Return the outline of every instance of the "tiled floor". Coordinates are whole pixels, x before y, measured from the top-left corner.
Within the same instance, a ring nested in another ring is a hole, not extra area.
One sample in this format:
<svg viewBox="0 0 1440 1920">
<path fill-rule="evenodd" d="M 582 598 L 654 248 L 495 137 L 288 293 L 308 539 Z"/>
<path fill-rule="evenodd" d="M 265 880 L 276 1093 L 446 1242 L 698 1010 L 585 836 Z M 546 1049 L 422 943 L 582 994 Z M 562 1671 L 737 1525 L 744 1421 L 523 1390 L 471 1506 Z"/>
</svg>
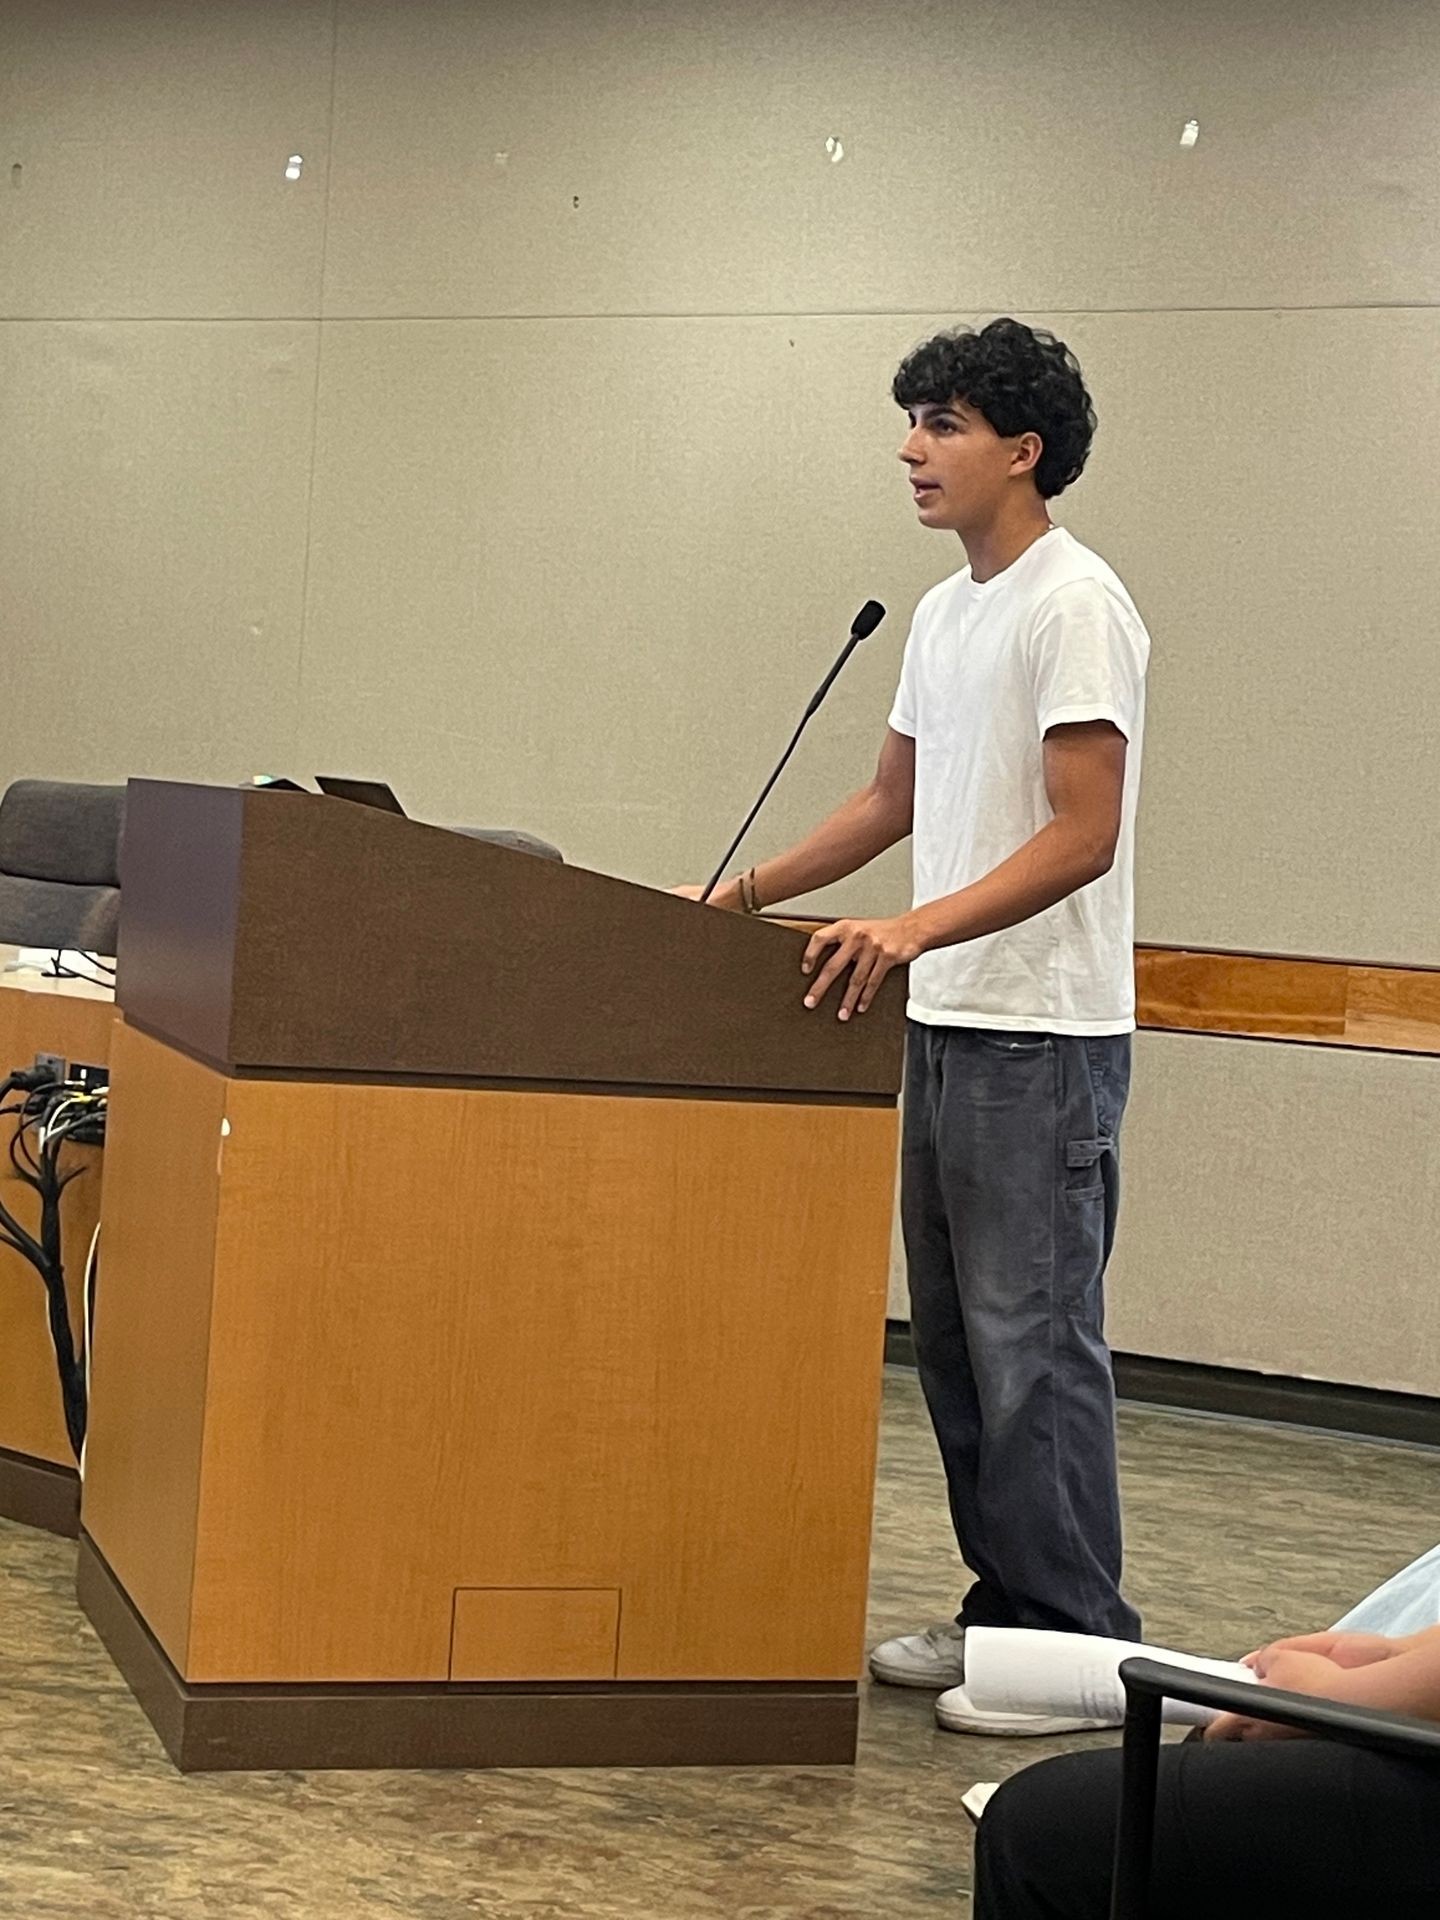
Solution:
<svg viewBox="0 0 1440 1920">
<path fill-rule="evenodd" d="M 937 1733 L 926 1695 L 870 1690 L 855 1771 L 177 1776 L 72 1601 L 72 1547 L 0 1522 L 0 1912 L 17 1920 L 145 1915 L 167 1920 L 372 1920 L 506 1916 L 506 1920 L 875 1920 L 967 1915 L 971 1841 L 958 1796 L 973 1780 L 998 1778 L 1052 1749 L 1043 1742 L 985 1743 Z M 1364 1591 L 1440 1535 L 1440 1454 L 1127 1408 L 1122 1441 L 1132 1589 L 1153 1639 L 1206 1652 L 1233 1654 L 1283 1631 L 1325 1625 Z M 928 1429 L 912 1376 L 890 1374 L 876 1532 L 871 1628 L 878 1638 L 951 1612 L 961 1583 Z"/>
</svg>

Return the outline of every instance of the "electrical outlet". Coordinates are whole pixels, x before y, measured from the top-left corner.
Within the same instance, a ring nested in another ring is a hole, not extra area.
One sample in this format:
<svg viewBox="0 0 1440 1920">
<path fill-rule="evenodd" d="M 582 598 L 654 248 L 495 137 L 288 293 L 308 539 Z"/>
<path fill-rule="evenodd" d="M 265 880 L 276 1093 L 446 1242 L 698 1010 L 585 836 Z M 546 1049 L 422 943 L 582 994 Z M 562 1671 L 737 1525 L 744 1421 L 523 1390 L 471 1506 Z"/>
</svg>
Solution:
<svg viewBox="0 0 1440 1920">
<path fill-rule="evenodd" d="M 71 1067 L 67 1084 L 77 1084 L 88 1093 L 94 1093 L 108 1087 L 109 1075 L 108 1066 L 76 1062 Z"/>
<path fill-rule="evenodd" d="M 56 1053 L 37 1051 L 34 1058 L 34 1067 L 38 1070 L 44 1070 L 56 1083 L 63 1083 L 66 1078 L 67 1063 L 65 1057 Z"/>
</svg>

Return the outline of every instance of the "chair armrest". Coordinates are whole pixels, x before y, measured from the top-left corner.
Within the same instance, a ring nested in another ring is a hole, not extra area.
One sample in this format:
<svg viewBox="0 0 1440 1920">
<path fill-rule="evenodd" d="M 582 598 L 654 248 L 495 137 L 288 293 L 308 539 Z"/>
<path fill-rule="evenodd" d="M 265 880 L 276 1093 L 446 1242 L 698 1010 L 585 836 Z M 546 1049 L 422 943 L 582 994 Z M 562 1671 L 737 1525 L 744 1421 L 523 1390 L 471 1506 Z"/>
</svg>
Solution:
<svg viewBox="0 0 1440 1920">
<path fill-rule="evenodd" d="M 1224 1678 L 1206 1676 L 1141 1657 L 1122 1661 L 1119 1672 L 1127 1694 L 1127 1717 L 1137 1699 L 1173 1699 L 1276 1724 L 1411 1759 L 1440 1758 L 1440 1723 L 1384 1710 L 1373 1709 Z"/>
<path fill-rule="evenodd" d="M 1119 1672 L 1126 1691 L 1121 1798 L 1117 1827 L 1111 1920 L 1145 1920 L 1150 1912 L 1149 1892 L 1162 1703 L 1168 1698 L 1265 1721 L 1406 1759 L 1440 1764 L 1440 1724 L 1388 1711 L 1370 1709 L 1223 1678 L 1206 1676 L 1141 1657 L 1122 1661 Z"/>
</svg>

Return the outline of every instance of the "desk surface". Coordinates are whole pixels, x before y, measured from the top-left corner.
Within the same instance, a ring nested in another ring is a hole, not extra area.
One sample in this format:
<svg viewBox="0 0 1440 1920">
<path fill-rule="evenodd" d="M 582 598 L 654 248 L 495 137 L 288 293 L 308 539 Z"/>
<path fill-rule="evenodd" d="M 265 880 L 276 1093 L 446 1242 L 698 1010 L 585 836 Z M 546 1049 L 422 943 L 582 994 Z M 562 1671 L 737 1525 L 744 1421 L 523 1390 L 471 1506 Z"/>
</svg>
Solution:
<svg viewBox="0 0 1440 1920">
<path fill-rule="evenodd" d="M 0 944 L 0 988 L 51 998 L 89 1000 L 113 1003 L 114 989 L 85 979 L 73 979 L 38 973 L 31 970 L 5 971 L 20 950 L 14 946 Z"/>
</svg>

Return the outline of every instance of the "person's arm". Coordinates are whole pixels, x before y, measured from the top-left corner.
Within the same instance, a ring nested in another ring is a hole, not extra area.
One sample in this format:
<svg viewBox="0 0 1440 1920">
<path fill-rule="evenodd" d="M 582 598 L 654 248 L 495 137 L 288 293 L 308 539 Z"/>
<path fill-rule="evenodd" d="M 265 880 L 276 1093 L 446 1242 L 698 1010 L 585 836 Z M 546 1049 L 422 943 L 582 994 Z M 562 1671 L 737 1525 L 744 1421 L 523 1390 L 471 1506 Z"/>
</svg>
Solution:
<svg viewBox="0 0 1440 1920">
<path fill-rule="evenodd" d="M 915 744 L 912 738 L 889 727 L 872 780 L 839 807 L 801 843 L 755 868 L 755 895 L 761 906 L 771 907 L 812 892 L 853 874 L 910 834 L 913 819 Z M 735 910 L 741 907 L 739 880 L 731 879 L 716 887 L 709 904 Z M 687 897 L 698 898 L 704 888 L 688 887 L 677 890 Z"/>
<path fill-rule="evenodd" d="M 1127 747 L 1126 736 L 1110 721 L 1098 720 L 1054 726 L 1043 738 L 1044 778 L 1052 820 L 1011 856 L 973 885 L 888 920 L 841 920 L 816 932 L 808 947 L 802 971 L 812 973 L 828 949 L 833 948 L 806 996 L 806 1006 L 817 1006 L 841 973 L 849 967 L 850 980 L 838 1013 L 842 1020 L 867 1009 L 888 972 L 925 952 L 975 939 L 1027 920 L 1102 876 L 1112 866 L 1121 826 Z"/>
<path fill-rule="evenodd" d="M 1378 1710 L 1393 1711 L 1440 1722 L 1440 1629 L 1439 1625 L 1422 1633 L 1389 1642 L 1385 1652 L 1377 1649 L 1378 1636 L 1364 1636 L 1372 1656 L 1359 1664 L 1344 1665 L 1324 1653 L 1308 1650 L 1304 1643 L 1285 1642 L 1263 1649 L 1249 1661 L 1261 1683 L 1279 1689 Z M 1205 1736 L 1208 1741 L 1255 1740 L 1302 1736 L 1295 1730 L 1236 1715 L 1224 1715 L 1212 1724 Z M 1336 1641 L 1330 1654 L 1349 1652 Z"/>
</svg>

